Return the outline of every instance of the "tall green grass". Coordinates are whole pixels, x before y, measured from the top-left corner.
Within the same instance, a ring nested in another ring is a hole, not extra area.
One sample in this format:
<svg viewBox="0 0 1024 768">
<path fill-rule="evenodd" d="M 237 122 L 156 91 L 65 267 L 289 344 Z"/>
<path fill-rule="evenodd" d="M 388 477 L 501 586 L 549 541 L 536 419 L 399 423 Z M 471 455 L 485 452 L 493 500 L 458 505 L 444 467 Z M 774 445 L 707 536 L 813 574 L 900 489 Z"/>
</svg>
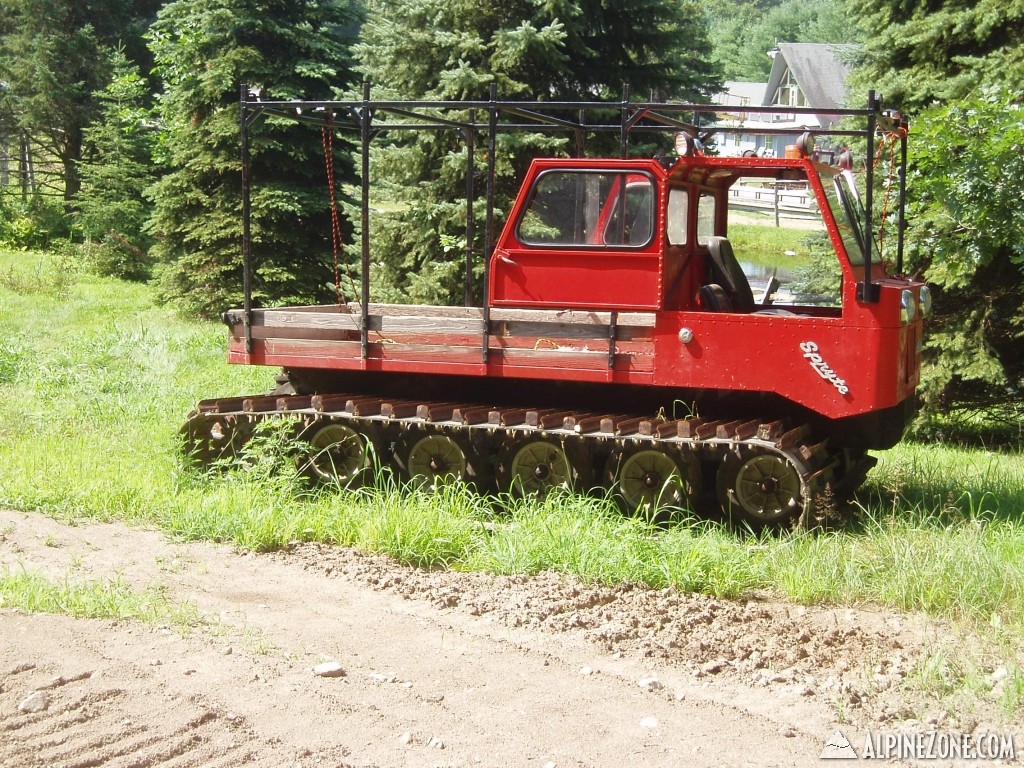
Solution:
<svg viewBox="0 0 1024 768">
<path fill-rule="evenodd" d="M 177 431 L 186 413 L 199 398 L 221 393 L 234 394 L 266 388 L 269 379 L 264 372 L 224 364 L 224 333 L 214 325 L 181 321 L 169 309 L 156 306 L 147 287 L 74 273 L 74 264 L 63 263 L 59 273 L 68 284 L 57 292 L 46 254 L 20 253 L 0 255 L 0 504 L 22 509 L 39 509 L 64 517 L 131 518 L 151 515 L 151 509 L 172 495 L 179 467 Z"/>
<path fill-rule="evenodd" d="M 862 514 L 848 531 L 751 537 L 696 519 L 661 527 L 620 515 L 609 500 L 556 495 L 540 501 L 483 498 L 455 485 L 436 493 L 400 487 L 384 472 L 376 485 L 356 491 L 308 485 L 287 456 L 287 447 L 270 440 L 247 461 L 220 472 L 200 472 L 181 461 L 177 430 L 198 399 L 263 391 L 271 385 L 271 371 L 228 366 L 224 361 L 226 331 L 218 325 L 184 320 L 155 303 L 148 288 L 78 273 L 62 291 L 52 291 L 39 253 L 0 255 L 0 505 L 68 519 L 89 518 L 154 524 L 182 538 L 232 542 L 256 550 L 274 549 L 295 541 L 320 541 L 388 554 L 413 565 L 524 574 L 554 569 L 599 584 L 634 582 L 733 597 L 764 590 L 804 603 L 874 604 L 959 619 L 1024 638 L 1024 456 L 935 445 L 904 444 L 884 454 L 860 496 Z"/>
</svg>

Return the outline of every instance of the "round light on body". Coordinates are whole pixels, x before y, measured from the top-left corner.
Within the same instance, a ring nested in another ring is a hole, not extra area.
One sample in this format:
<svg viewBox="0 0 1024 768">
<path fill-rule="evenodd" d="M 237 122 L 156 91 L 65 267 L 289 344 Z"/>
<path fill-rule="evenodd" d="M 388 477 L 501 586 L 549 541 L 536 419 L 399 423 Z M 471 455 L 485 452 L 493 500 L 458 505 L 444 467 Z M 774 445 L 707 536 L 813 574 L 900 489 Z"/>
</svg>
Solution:
<svg viewBox="0 0 1024 768">
<path fill-rule="evenodd" d="M 916 301 L 913 292 L 908 289 L 904 289 L 901 294 L 900 311 L 900 319 L 902 324 L 906 325 L 912 322 L 916 315 Z"/>
<path fill-rule="evenodd" d="M 696 148 L 696 142 L 692 136 L 685 132 L 680 132 L 676 134 L 674 146 L 676 153 L 681 157 L 689 157 L 695 154 Z"/>
<path fill-rule="evenodd" d="M 932 296 L 930 288 L 926 285 L 922 285 L 919 290 L 919 301 L 922 317 L 926 318 L 930 316 L 932 311 Z"/>
</svg>

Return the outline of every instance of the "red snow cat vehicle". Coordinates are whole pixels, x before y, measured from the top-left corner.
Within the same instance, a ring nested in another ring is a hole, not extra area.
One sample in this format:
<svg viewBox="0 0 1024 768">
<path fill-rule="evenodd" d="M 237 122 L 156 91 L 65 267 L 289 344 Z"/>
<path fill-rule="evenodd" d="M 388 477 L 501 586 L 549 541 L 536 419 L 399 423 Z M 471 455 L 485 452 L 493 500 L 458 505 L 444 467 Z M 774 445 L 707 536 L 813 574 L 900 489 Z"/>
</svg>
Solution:
<svg viewBox="0 0 1024 768">
<path fill-rule="evenodd" d="M 461 479 L 485 492 L 543 495 L 556 488 L 614 494 L 626 510 L 650 514 L 675 507 L 757 528 L 819 524 L 861 485 L 875 460 L 867 453 L 898 443 L 913 412 L 921 361 L 922 327 L 931 305 L 928 287 L 901 274 L 907 123 L 871 93 L 865 109 L 743 107 L 742 117 L 722 105 L 636 102 L 564 103 L 486 100 L 474 102 L 391 102 L 371 100 L 368 85 L 358 101 L 265 101 L 242 89 L 244 307 L 225 311 L 230 363 L 283 368 L 273 393 L 202 401 L 182 428 L 192 454 L 206 460 L 238 449 L 261 420 L 291 418 L 307 454 L 300 459 L 315 478 L 363 484 L 384 468 L 426 485 Z M 351 130 L 362 153 L 358 296 L 331 305 L 270 308 L 252 305 L 253 260 L 249 222 L 248 126 L 263 115 L 318 122 L 330 136 Z M 466 296 L 474 296 L 473 275 L 483 269 L 482 300 L 458 307 L 371 302 L 371 143 L 377 136 L 410 130 L 455 131 L 466 156 Z M 495 152 L 501 132 L 566 133 L 577 156 L 534 158 L 501 227 L 495 223 Z M 474 232 L 474 178 L 486 164 L 486 224 Z M 635 157 L 638 139 L 668 147 L 660 156 Z M 766 238 L 788 236 L 799 247 L 763 247 Z M 588 156 L 587 141 L 614 149 L 601 158 Z M 824 117 L 834 129 L 803 130 Z M 867 159 L 853 163 L 848 145 Z"/>
</svg>

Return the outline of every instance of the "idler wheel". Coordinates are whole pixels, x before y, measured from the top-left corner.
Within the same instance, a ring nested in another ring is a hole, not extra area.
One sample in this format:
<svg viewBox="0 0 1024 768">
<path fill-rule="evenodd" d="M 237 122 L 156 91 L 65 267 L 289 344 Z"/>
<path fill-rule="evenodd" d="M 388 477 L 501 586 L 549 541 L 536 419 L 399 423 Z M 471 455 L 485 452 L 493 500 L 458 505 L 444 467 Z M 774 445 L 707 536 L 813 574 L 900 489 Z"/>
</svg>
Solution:
<svg viewBox="0 0 1024 768">
<path fill-rule="evenodd" d="M 551 437 L 528 437 L 513 441 L 504 447 L 499 458 L 498 476 L 500 488 L 519 496 L 545 496 L 557 488 L 573 491 L 580 490 L 582 462 L 573 458 L 562 443 Z"/>
<path fill-rule="evenodd" d="M 435 488 L 446 483 L 466 481 L 470 468 L 466 451 L 458 440 L 448 435 L 438 433 L 414 437 L 405 453 L 405 469 L 409 480 L 415 484 L 428 488 Z"/>
<path fill-rule="evenodd" d="M 362 481 L 369 468 L 369 456 L 366 437 L 352 427 L 343 423 L 342 422 L 315 422 L 311 427 L 306 438 L 310 447 L 307 465 L 311 473 L 319 479 L 349 485 Z"/>
</svg>

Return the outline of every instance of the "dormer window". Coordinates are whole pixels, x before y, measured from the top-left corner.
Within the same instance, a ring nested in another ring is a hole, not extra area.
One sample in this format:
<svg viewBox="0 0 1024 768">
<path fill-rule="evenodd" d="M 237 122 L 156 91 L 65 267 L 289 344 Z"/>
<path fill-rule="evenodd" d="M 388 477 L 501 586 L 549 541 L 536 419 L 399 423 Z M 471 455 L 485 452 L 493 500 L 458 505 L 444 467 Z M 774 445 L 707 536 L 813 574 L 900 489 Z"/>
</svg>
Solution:
<svg viewBox="0 0 1024 768">
<path fill-rule="evenodd" d="M 806 105 L 806 100 L 791 70 L 787 68 L 777 89 L 775 95 L 774 105 L 784 107 L 801 107 Z"/>
</svg>

